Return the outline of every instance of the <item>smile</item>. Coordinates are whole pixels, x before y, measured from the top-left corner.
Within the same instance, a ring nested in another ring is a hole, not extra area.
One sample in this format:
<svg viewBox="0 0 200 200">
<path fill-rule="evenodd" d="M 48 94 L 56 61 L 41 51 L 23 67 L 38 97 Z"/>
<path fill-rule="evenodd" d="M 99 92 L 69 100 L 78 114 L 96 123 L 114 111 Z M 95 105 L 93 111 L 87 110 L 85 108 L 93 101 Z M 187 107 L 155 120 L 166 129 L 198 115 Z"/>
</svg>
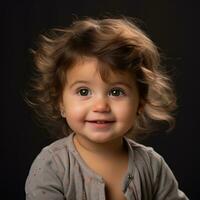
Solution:
<svg viewBox="0 0 200 200">
<path fill-rule="evenodd" d="M 106 129 L 111 127 L 115 122 L 116 121 L 104 120 L 90 120 L 85 122 L 91 127 L 95 129 Z"/>
<path fill-rule="evenodd" d="M 114 123 L 114 121 L 100 120 L 94 120 L 90 121 L 86 121 L 86 122 L 99 124 L 103 124 Z"/>
</svg>

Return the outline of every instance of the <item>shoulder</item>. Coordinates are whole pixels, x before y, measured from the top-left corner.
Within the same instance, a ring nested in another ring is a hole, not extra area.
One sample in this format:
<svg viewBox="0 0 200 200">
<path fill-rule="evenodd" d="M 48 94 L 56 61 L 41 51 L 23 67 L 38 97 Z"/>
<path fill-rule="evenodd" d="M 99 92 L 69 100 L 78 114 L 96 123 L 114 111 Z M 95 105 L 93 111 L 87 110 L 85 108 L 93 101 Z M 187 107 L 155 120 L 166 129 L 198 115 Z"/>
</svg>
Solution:
<svg viewBox="0 0 200 200">
<path fill-rule="evenodd" d="M 70 136 L 69 136 L 58 140 L 44 147 L 36 157 L 33 161 L 29 172 L 29 176 L 30 178 L 38 176 L 41 176 L 47 173 L 52 173 L 56 174 L 60 177 L 62 177 L 65 172 L 68 168 L 69 166 L 69 162 Z"/>
<path fill-rule="evenodd" d="M 127 141 L 134 155 L 135 159 L 142 159 L 146 162 L 150 162 L 148 163 L 154 162 L 158 162 L 162 160 L 160 159 L 163 159 L 161 155 L 154 150 L 153 147 L 147 146 L 144 145 L 134 141 L 134 140 L 126 138 Z"/>
<path fill-rule="evenodd" d="M 146 146 L 142 144 L 136 142 L 131 139 L 127 139 L 127 141 L 132 152 L 133 156 L 133 160 L 134 164 L 140 173 L 144 174 L 149 174 L 150 177 L 149 178 L 154 182 L 156 182 L 157 179 L 160 175 L 163 170 L 168 173 L 171 173 L 171 171 L 168 166 L 163 157 L 152 148 L 153 147 Z"/>
<path fill-rule="evenodd" d="M 66 138 L 60 139 L 43 148 L 39 154 L 37 155 L 32 164 L 30 168 L 29 173 L 27 177 L 25 187 L 27 197 L 28 196 L 42 195 L 43 191 L 39 189 L 42 188 L 45 190 L 45 188 L 54 188 L 53 190 L 57 191 L 59 193 L 58 191 L 62 191 L 62 186 L 61 182 L 65 182 L 65 175 L 69 169 L 69 161 L 68 156 L 69 158 L 68 141 L 68 137 L 64 137 Z M 56 194 L 54 192 L 52 195 Z"/>
<path fill-rule="evenodd" d="M 65 152 L 65 153 L 69 151 L 69 144 L 68 146 L 69 140 L 69 136 L 67 137 L 65 137 L 55 141 L 42 149 L 41 153 L 46 152 L 55 156 L 61 154 L 59 153 Z"/>
<path fill-rule="evenodd" d="M 43 147 L 40 152 L 35 159 L 34 162 L 37 160 L 43 161 L 46 160 L 53 159 L 57 159 L 55 158 L 65 152 L 65 156 L 67 151 L 68 153 L 68 147 L 67 142 L 68 138 L 66 137 L 55 141 L 47 146 Z"/>
<path fill-rule="evenodd" d="M 184 200 L 188 199 L 185 195 L 178 187 L 178 183 L 172 171 L 169 167 L 167 163 L 165 162 L 164 158 L 151 147 L 146 146 L 138 143 L 130 139 L 127 139 L 127 141 L 131 150 L 133 154 L 133 160 L 135 165 L 139 172 L 140 176 L 145 173 L 145 178 L 149 177 L 150 180 L 151 178 L 151 182 L 153 185 L 153 193 L 154 199 L 165 199 L 167 195 L 170 199 L 177 199 Z"/>
<path fill-rule="evenodd" d="M 62 169 L 62 166 L 60 166 L 64 161 L 65 163 L 69 156 L 69 136 L 61 139 L 57 140 L 49 145 L 44 147 L 34 160 L 31 167 L 32 168 L 35 166 L 43 166 L 43 168 L 52 167 L 56 171 L 58 167 L 60 172 L 60 169 Z"/>
</svg>

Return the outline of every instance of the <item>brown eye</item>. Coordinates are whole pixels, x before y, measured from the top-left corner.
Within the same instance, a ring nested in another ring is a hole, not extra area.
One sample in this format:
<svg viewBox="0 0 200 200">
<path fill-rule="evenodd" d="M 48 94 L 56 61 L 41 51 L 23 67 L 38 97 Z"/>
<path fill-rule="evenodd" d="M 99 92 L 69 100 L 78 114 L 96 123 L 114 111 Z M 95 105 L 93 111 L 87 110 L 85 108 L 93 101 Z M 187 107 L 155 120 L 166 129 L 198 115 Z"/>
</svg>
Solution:
<svg viewBox="0 0 200 200">
<path fill-rule="evenodd" d="M 120 88 L 115 88 L 111 89 L 111 91 L 109 93 L 110 96 L 124 96 L 125 94 L 124 90 Z"/>
<path fill-rule="evenodd" d="M 78 92 L 79 95 L 82 96 L 87 96 L 91 94 L 89 93 L 91 93 L 89 89 L 85 88 L 81 88 Z"/>
</svg>

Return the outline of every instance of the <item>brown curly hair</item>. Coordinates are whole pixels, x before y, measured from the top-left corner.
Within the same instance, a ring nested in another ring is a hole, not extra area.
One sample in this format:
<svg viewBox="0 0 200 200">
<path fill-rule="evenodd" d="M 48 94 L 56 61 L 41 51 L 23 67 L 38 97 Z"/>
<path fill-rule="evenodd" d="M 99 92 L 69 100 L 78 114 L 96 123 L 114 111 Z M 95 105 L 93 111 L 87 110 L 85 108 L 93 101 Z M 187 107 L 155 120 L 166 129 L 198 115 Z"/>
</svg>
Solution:
<svg viewBox="0 0 200 200">
<path fill-rule="evenodd" d="M 31 84 L 31 89 L 28 94 L 26 100 L 39 117 L 40 121 L 55 131 L 55 134 L 60 137 L 69 135 L 70 129 L 65 120 L 61 117 L 59 104 L 65 82 L 67 70 L 75 64 L 79 58 L 86 56 L 94 57 L 108 64 L 112 70 L 129 70 L 134 73 L 138 85 L 140 97 L 142 104 L 142 109 L 137 118 L 135 124 L 134 132 L 146 133 L 152 130 L 152 121 L 158 121 L 167 122 L 171 129 L 174 125 L 175 119 L 172 113 L 176 107 L 176 97 L 172 86 L 172 82 L 166 72 L 160 65 L 160 55 L 158 49 L 146 34 L 131 20 L 124 17 L 120 18 L 112 18 L 96 19 L 88 18 L 74 21 L 71 26 L 61 29 L 54 29 L 47 35 L 41 35 L 38 48 L 33 52 L 35 64 L 36 74 L 33 78 Z M 104 67 L 99 69 L 102 77 L 105 81 L 108 68 Z"/>
</svg>

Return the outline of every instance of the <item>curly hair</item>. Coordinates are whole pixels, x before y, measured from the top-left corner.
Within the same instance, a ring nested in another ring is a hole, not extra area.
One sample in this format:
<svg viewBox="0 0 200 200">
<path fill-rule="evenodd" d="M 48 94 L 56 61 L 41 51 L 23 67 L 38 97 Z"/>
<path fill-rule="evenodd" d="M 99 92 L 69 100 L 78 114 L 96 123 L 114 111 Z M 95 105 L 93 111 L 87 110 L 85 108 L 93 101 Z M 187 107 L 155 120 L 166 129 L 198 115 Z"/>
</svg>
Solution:
<svg viewBox="0 0 200 200">
<path fill-rule="evenodd" d="M 151 132 L 152 128 L 152 122 L 156 121 L 163 122 L 167 122 L 169 128 L 173 128 L 175 120 L 173 112 L 176 108 L 176 98 L 172 82 L 164 68 L 161 67 L 160 56 L 158 49 L 149 37 L 138 27 L 134 21 L 124 17 L 121 18 L 112 18 L 96 19 L 88 18 L 74 21 L 69 27 L 60 29 L 54 29 L 47 35 L 41 35 L 38 47 L 33 53 L 35 64 L 36 74 L 32 79 L 30 92 L 27 96 L 27 101 L 39 117 L 40 121 L 55 131 L 57 136 L 64 137 L 70 133 L 70 129 L 65 120 L 61 117 L 59 104 L 63 89 L 66 82 L 66 73 L 69 68 L 74 66 L 80 58 L 85 56 L 94 57 L 110 66 L 113 71 L 121 71 L 128 70 L 134 73 L 138 87 L 140 97 L 142 104 L 142 109 L 139 113 L 135 123 L 134 133 L 144 133 Z M 106 80 L 108 70 L 105 66 L 99 68 L 102 78 Z"/>
</svg>

